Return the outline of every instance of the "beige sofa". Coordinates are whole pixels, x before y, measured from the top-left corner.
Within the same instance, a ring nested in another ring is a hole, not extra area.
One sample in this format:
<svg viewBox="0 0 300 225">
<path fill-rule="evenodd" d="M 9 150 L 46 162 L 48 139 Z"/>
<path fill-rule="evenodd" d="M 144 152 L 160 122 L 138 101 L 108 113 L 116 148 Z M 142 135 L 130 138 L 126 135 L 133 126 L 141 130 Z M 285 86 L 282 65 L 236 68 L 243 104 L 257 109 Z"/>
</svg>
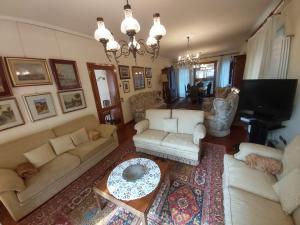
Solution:
<svg viewBox="0 0 300 225">
<path fill-rule="evenodd" d="M 261 145 L 246 143 L 242 143 L 240 146 L 240 152 L 233 156 L 225 154 L 224 161 L 223 187 L 224 201 L 225 225 L 300 225 L 300 205 L 289 215 L 283 211 L 282 200 L 273 187 L 276 182 L 280 181 L 296 168 L 300 166 L 300 136 L 297 136 L 286 148 L 283 152 L 279 150 Z M 244 162 L 246 157 L 249 153 L 254 153 L 266 157 L 282 160 L 283 170 L 281 174 L 277 176 L 270 175 L 248 167 Z M 290 193 L 288 189 L 285 193 Z M 294 200 L 297 200 L 296 195 Z"/>
<path fill-rule="evenodd" d="M 206 131 L 203 124 L 204 118 L 204 112 L 196 110 L 187 110 L 155 109 L 146 110 L 146 119 L 136 124 L 135 127 L 137 133 L 133 138 L 134 143 L 138 151 L 158 156 L 167 158 L 189 164 L 194 165 L 198 165 L 200 160 L 200 155 L 201 151 L 200 146 L 201 139 L 205 138 Z"/>
<path fill-rule="evenodd" d="M 24 180 L 25 189 L 19 192 L 13 191 L 9 191 L 0 193 L 0 199 L 14 220 L 18 220 L 31 212 L 49 199 L 73 181 L 115 149 L 118 145 L 118 139 L 115 127 L 110 125 L 100 124 L 94 115 L 88 115 L 53 128 L 46 130 L 0 145 L 0 168 L 4 169 L 14 170 L 18 165 L 27 161 L 23 154 L 48 142 L 50 139 L 68 134 L 84 127 L 87 131 L 96 129 L 101 132 L 101 138 L 97 140 L 88 142 L 80 145 L 75 149 L 57 156 L 56 158 L 39 168 L 39 172 L 31 178 Z"/>
</svg>

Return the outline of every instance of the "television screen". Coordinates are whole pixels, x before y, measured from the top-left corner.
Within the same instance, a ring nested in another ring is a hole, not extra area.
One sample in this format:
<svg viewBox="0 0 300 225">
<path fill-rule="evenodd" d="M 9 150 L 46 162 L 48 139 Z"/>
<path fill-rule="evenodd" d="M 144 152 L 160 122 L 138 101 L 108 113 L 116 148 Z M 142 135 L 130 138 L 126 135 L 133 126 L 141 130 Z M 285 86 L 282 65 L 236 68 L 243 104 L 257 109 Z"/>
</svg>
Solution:
<svg viewBox="0 0 300 225">
<path fill-rule="evenodd" d="M 274 120 L 278 120 L 282 121 L 290 119 L 292 113 L 295 94 L 297 86 L 297 79 L 260 79 L 258 80 L 243 80 L 241 86 L 239 104 L 239 109 L 241 113 L 245 112 L 252 113 L 258 117 L 263 117 L 267 119 Z"/>
</svg>

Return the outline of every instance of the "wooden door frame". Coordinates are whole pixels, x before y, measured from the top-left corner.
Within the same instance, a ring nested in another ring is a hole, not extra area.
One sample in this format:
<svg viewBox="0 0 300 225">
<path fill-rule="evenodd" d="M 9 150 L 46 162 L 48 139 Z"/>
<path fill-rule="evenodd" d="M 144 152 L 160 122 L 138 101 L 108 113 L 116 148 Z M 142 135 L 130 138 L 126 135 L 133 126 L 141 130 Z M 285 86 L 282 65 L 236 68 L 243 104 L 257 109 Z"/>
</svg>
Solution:
<svg viewBox="0 0 300 225">
<path fill-rule="evenodd" d="M 121 99 L 119 89 L 116 70 L 114 65 L 102 64 L 92 63 L 88 62 L 87 65 L 90 80 L 92 88 L 98 116 L 100 123 L 105 123 L 104 116 L 104 111 L 106 111 L 110 109 L 110 108 L 114 108 L 119 107 L 120 111 L 121 126 L 125 125 L 124 124 L 123 112 L 121 103 Z M 105 70 L 111 70 L 113 73 L 113 80 L 116 86 L 116 94 L 118 99 L 119 99 L 117 103 L 112 107 L 108 107 L 103 109 L 101 104 L 101 100 L 98 89 L 97 82 L 95 76 L 94 69 Z"/>
</svg>

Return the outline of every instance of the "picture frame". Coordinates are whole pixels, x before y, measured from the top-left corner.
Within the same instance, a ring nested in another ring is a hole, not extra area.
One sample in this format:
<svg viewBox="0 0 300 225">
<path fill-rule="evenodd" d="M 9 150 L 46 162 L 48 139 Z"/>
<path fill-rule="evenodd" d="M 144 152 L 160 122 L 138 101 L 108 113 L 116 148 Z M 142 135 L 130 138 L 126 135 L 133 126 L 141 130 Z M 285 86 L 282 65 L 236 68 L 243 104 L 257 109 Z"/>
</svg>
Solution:
<svg viewBox="0 0 300 225">
<path fill-rule="evenodd" d="M 23 97 L 26 106 L 29 113 L 30 117 L 33 122 L 57 116 L 57 114 L 53 98 L 51 93 L 50 92 L 46 92 L 44 93 L 37 93 L 25 95 Z"/>
<path fill-rule="evenodd" d="M 145 77 L 148 78 L 152 78 L 152 68 L 148 67 L 146 67 L 145 70 Z"/>
<path fill-rule="evenodd" d="M 129 93 L 130 91 L 130 86 L 129 81 L 123 81 L 122 84 L 123 88 L 123 92 L 125 93 Z"/>
<path fill-rule="evenodd" d="M 145 68 L 141 67 L 132 66 L 132 72 L 134 87 L 135 90 L 140 90 L 145 88 L 145 80 L 144 69 Z"/>
<path fill-rule="evenodd" d="M 152 88 L 152 81 L 149 77 L 146 82 L 147 82 L 147 88 Z"/>
<path fill-rule="evenodd" d="M 63 113 L 68 113 L 74 111 L 83 109 L 87 107 L 85 98 L 84 93 L 82 89 L 78 90 L 76 90 L 68 91 L 58 92 L 58 96 L 62 109 Z"/>
<path fill-rule="evenodd" d="M 5 69 L 2 57 L 0 57 L 0 98 L 2 98 L 12 96 L 12 91 L 10 87 L 9 82 L 7 78 Z"/>
<path fill-rule="evenodd" d="M 59 59 L 49 59 L 50 66 L 57 86 L 58 91 L 59 90 L 65 90 L 76 89 L 81 88 L 81 84 L 80 80 L 77 66 L 76 61 Z"/>
<path fill-rule="evenodd" d="M 19 126 L 25 124 L 24 119 L 22 115 L 18 104 L 16 98 L 8 98 L 4 99 L 0 99 L 0 131 L 1 131 Z"/>
<path fill-rule="evenodd" d="M 121 80 L 126 79 L 130 79 L 130 71 L 129 66 L 123 65 L 118 65 L 119 75 L 119 76 Z"/>
<path fill-rule="evenodd" d="M 50 85 L 52 84 L 52 80 L 49 72 L 48 65 L 46 59 L 36 58 L 31 58 L 11 57 L 5 57 L 5 60 L 12 84 L 15 87 L 31 86 L 42 85 Z"/>
</svg>

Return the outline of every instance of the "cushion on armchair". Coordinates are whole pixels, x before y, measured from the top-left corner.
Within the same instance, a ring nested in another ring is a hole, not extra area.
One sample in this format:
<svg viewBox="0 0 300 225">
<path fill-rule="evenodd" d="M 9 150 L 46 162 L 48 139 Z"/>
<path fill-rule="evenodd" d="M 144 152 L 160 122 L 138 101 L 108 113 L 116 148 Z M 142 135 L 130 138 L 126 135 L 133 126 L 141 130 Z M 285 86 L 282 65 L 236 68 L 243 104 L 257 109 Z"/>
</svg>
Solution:
<svg viewBox="0 0 300 225">
<path fill-rule="evenodd" d="M 8 191 L 21 191 L 25 189 L 25 185 L 23 180 L 15 171 L 10 169 L 6 169 L 0 168 L 0 193 L 2 193 Z"/>
<path fill-rule="evenodd" d="M 282 164 L 281 161 L 274 159 L 257 155 L 258 154 L 248 154 L 250 155 L 246 156 L 246 161 L 245 163 L 251 168 L 259 170 L 263 172 L 268 173 L 275 175 L 280 173 L 282 168 Z"/>
</svg>

